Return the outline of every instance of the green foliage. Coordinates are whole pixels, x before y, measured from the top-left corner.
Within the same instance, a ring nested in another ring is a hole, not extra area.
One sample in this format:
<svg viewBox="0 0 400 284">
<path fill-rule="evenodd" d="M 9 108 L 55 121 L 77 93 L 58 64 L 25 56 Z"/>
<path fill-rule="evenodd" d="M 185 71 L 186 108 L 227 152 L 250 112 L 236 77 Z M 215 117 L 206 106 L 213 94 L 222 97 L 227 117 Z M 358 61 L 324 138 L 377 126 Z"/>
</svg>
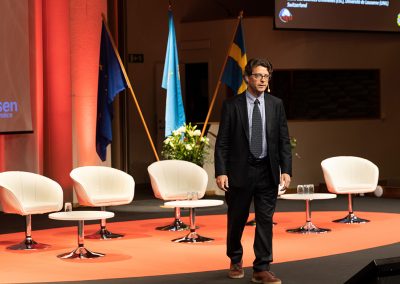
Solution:
<svg viewBox="0 0 400 284">
<path fill-rule="evenodd" d="M 301 157 L 296 151 L 295 153 L 295 149 L 297 145 L 297 139 L 294 137 L 290 137 L 290 142 L 292 153 L 294 152 L 294 156 L 300 159 Z"/>
<path fill-rule="evenodd" d="M 172 135 L 168 136 L 163 142 L 163 148 L 161 153 L 164 159 L 182 160 L 189 161 L 201 166 L 204 164 L 204 160 L 209 150 L 209 139 L 206 137 L 200 137 L 201 131 L 197 129 L 197 125 L 193 126 L 189 123 L 173 131 Z"/>
<path fill-rule="evenodd" d="M 296 148 L 297 144 L 297 139 L 294 137 L 290 137 L 290 142 L 292 151 Z"/>
</svg>

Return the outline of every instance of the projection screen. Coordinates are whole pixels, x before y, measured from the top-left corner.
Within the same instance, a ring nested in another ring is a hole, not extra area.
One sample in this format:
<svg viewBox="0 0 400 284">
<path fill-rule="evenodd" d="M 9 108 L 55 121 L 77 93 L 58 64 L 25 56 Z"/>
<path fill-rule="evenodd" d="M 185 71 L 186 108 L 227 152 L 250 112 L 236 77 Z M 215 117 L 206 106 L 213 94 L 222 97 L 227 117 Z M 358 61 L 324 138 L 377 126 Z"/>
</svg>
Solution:
<svg viewBox="0 0 400 284">
<path fill-rule="evenodd" d="M 31 102 L 30 93 L 29 66 L 29 43 L 28 0 L 1 0 L 0 3 L 0 91 L 0 133 L 6 133 L 27 132 L 32 131 Z"/>
</svg>

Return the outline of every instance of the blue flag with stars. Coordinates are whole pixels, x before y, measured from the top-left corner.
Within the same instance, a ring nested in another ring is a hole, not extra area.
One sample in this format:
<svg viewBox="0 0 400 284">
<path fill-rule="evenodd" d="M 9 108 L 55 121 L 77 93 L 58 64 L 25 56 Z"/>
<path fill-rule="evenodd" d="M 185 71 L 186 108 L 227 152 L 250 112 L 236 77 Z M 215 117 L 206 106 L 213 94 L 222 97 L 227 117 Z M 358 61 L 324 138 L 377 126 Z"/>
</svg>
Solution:
<svg viewBox="0 0 400 284">
<path fill-rule="evenodd" d="M 106 148 L 112 141 L 113 102 L 116 96 L 122 91 L 127 88 L 127 84 L 117 57 L 113 48 L 110 37 L 103 21 L 102 25 L 99 66 L 97 110 L 96 133 L 96 152 L 102 161 L 106 161 Z"/>
</svg>

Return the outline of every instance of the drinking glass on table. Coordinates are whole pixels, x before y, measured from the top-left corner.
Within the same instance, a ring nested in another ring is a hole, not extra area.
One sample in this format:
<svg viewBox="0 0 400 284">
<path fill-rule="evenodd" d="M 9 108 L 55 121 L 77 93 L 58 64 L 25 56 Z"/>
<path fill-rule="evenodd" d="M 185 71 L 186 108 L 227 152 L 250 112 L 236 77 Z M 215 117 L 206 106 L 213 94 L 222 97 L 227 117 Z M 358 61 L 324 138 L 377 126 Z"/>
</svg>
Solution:
<svg viewBox="0 0 400 284">
<path fill-rule="evenodd" d="M 314 194 L 314 184 L 309 184 L 307 185 L 308 187 L 308 194 Z"/>
<path fill-rule="evenodd" d="M 304 185 L 298 185 L 297 188 L 297 193 L 300 194 L 304 194 L 305 193 L 304 189 Z"/>
<path fill-rule="evenodd" d="M 314 185 L 312 184 L 306 184 L 308 185 L 304 185 L 304 193 L 307 194 L 313 194 L 314 192 Z"/>
<path fill-rule="evenodd" d="M 72 211 L 72 203 L 68 202 L 67 201 L 64 205 L 64 210 L 65 212 L 69 212 Z"/>
</svg>

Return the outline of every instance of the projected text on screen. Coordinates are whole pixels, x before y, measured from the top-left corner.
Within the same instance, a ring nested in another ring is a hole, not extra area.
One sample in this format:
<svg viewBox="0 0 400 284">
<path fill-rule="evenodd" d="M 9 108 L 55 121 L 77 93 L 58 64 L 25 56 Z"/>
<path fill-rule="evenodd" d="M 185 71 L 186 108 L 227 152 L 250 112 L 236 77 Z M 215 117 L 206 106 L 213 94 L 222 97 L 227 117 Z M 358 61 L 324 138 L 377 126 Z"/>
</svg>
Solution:
<svg viewBox="0 0 400 284">
<path fill-rule="evenodd" d="M 373 31 L 400 32 L 400 0 L 275 0 L 275 27 L 286 29 L 311 29 L 334 30 Z"/>
<path fill-rule="evenodd" d="M 10 102 L 4 101 L 0 101 L 0 118 L 11 118 L 13 117 L 13 113 L 18 112 L 18 103 L 15 101 Z"/>
</svg>

